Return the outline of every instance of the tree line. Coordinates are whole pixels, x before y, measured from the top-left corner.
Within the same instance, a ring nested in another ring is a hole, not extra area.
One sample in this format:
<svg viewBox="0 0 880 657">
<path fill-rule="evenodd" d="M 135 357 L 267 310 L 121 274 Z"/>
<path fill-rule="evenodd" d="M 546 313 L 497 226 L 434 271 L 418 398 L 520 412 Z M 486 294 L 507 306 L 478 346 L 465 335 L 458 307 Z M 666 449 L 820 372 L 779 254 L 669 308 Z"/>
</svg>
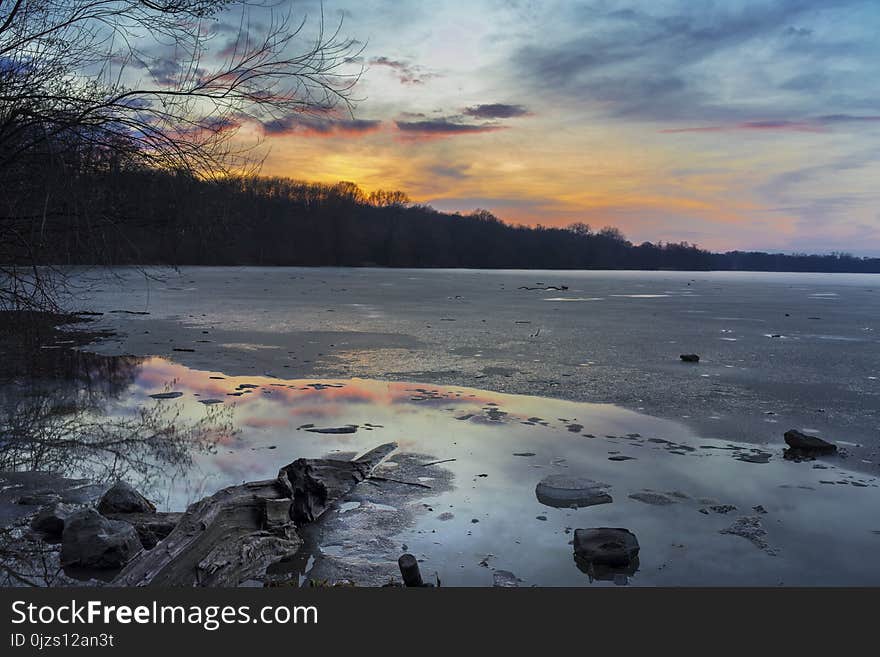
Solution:
<svg viewBox="0 0 880 657">
<path fill-rule="evenodd" d="M 582 222 L 563 227 L 509 225 L 486 210 L 446 214 L 426 205 L 412 203 L 404 192 L 379 190 L 367 194 L 352 182 L 325 184 L 253 175 L 203 179 L 184 172 L 170 172 L 148 167 L 88 166 L 82 173 L 67 167 L 56 175 L 48 164 L 39 168 L 45 178 L 28 180 L 34 205 L 22 214 L 38 218 L 40 233 L 31 235 L 28 251 L 19 253 L 22 260 L 58 265 L 106 264 L 431 267 L 456 268 L 726 270 L 843 272 L 880 272 L 880 258 L 862 258 L 844 254 L 820 255 L 741 252 L 713 253 L 686 242 L 632 244 L 616 227 L 594 230 Z M 58 188 L 54 204 L 36 191 L 48 186 Z"/>
</svg>

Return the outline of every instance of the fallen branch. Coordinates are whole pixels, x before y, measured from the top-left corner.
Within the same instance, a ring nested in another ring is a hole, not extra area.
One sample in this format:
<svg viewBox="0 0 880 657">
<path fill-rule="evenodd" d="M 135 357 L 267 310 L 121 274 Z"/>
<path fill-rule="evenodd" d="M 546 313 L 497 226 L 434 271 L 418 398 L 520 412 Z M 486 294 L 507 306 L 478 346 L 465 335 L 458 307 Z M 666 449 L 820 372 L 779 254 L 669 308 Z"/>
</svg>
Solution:
<svg viewBox="0 0 880 657">
<path fill-rule="evenodd" d="M 412 486 L 428 489 L 430 490 L 431 486 L 417 482 L 413 482 L 407 481 L 384 477 L 382 476 L 372 475 L 368 477 L 368 480 L 374 481 L 378 481 L 396 483 Z"/>
</svg>

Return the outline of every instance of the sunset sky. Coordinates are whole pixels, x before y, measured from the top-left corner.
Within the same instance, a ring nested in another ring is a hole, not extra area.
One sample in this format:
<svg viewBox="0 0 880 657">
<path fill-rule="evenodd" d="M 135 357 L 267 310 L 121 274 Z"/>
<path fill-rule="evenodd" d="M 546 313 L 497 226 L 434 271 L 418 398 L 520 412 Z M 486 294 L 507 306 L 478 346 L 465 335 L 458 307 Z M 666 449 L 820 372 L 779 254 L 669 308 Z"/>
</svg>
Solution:
<svg viewBox="0 0 880 657">
<path fill-rule="evenodd" d="M 263 172 L 326 182 L 353 180 L 367 190 L 392 187 L 444 211 L 486 208 L 512 223 L 563 225 L 576 221 L 620 227 L 631 240 L 691 241 L 712 249 L 752 248 L 820 252 L 843 250 L 865 255 L 880 255 L 880 5 L 874 0 L 589 1 L 445 0 L 406 2 L 390 0 L 324 0 L 328 24 L 344 16 L 344 33 L 362 42 L 364 74 L 354 94 L 359 100 L 353 117 L 288 119 L 264 126 L 270 153 Z M 297 2 L 296 12 L 318 18 L 318 2 Z"/>
</svg>

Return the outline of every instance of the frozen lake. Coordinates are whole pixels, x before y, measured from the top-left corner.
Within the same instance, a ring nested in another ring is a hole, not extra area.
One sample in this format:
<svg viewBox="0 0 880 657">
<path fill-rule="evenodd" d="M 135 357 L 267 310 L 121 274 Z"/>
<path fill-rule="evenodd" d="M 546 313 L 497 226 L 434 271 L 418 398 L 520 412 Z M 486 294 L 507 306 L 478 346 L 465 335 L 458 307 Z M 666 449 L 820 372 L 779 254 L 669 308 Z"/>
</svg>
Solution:
<svg viewBox="0 0 880 657">
<path fill-rule="evenodd" d="M 153 280 L 134 270 L 120 270 L 116 279 L 99 278 L 100 293 L 81 295 L 76 307 L 107 313 L 97 323 L 120 334 L 99 347 L 100 353 L 166 356 L 193 368 L 239 374 L 268 374 L 286 378 L 357 377 L 469 386 L 497 391 L 617 405 L 681 422 L 705 437 L 760 443 L 777 442 L 788 428 L 806 429 L 848 447 L 850 466 L 877 473 L 880 449 L 880 278 L 871 275 L 659 272 L 593 272 L 244 268 L 189 268 L 176 272 L 157 270 Z M 694 367 L 679 361 L 679 353 L 699 353 L 702 361 Z M 565 290 L 520 289 L 551 286 Z M 150 314 L 110 313 L 116 309 Z"/>
</svg>

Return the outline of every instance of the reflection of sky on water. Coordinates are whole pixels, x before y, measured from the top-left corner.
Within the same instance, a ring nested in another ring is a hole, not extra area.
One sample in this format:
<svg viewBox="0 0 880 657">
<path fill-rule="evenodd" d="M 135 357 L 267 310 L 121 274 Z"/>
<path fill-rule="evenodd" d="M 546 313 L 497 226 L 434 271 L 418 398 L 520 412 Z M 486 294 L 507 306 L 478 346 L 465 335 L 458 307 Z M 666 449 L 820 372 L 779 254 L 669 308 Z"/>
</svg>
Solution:
<svg viewBox="0 0 880 657">
<path fill-rule="evenodd" d="M 276 476 L 279 467 L 297 458 L 364 451 L 386 441 L 398 441 L 401 452 L 421 454 L 428 460 L 456 459 L 440 466 L 427 467 L 419 481 L 429 486 L 438 467 L 448 468 L 454 476 L 454 490 L 438 494 L 426 489 L 415 505 L 415 522 L 393 539 L 424 559 L 425 572 L 439 571 L 446 584 L 491 584 L 491 567 L 513 571 L 528 584 L 585 584 L 589 579 L 574 566 L 569 531 L 579 527 L 626 527 L 636 534 L 642 547 L 640 569 L 629 581 L 638 584 L 880 584 L 880 567 L 869 557 L 880 545 L 876 515 L 880 493 L 875 479 L 840 469 L 833 460 L 826 469 L 781 460 L 781 444 L 765 448 L 774 455 L 768 464 L 746 463 L 734 457 L 752 454 L 755 447 L 699 438 L 681 425 L 609 406 L 503 394 L 464 388 L 363 380 L 327 381 L 287 381 L 266 377 L 231 377 L 193 370 L 156 357 L 143 362 L 128 394 L 108 412 L 121 416 L 151 404 L 173 405 L 183 421 L 199 419 L 214 409 L 198 400 L 219 399 L 232 411 L 237 432 L 211 453 L 195 453 L 193 467 L 185 477 L 170 478 L 149 492 L 167 509 L 181 510 L 189 503 L 224 486 Z M 614 503 L 578 509 L 551 508 L 537 501 L 534 486 L 548 474 L 580 475 L 610 484 Z M 718 533 L 759 504 L 768 512 L 760 517 L 775 557 L 741 537 Z M 628 497 L 645 489 L 685 494 L 666 506 L 649 505 Z M 357 424 L 357 432 L 347 434 L 314 434 L 307 429 L 340 427 Z M 724 514 L 699 512 L 711 503 L 736 505 L 737 510 Z M 176 400 L 153 401 L 148 395 L 171 390 L 185 393 Z M 610 456 L 631 456 L 633 461 L 610 461 Z M 453 519 L 439 520 L 442 512 L 453 513 Z"/>
</svg>

